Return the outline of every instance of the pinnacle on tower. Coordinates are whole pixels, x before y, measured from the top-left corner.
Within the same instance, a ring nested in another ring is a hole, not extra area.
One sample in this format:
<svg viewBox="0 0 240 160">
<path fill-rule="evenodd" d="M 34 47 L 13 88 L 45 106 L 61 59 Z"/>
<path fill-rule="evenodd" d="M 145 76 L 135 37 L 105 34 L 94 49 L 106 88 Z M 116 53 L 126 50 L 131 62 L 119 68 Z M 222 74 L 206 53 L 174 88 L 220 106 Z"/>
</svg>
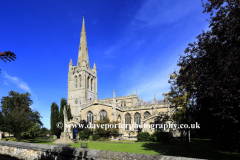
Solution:
<svg viewBox="0 0 240 160">
<path fill-rule="evenodd" d="M 94 63 L 93 69 L 96 69 L 96 64 Z"/>
<path fill-rule="evenodd" d="M 72 60 L 71 58 L 70 61 L 69 65 L 73 65 Z"/>
</svg>

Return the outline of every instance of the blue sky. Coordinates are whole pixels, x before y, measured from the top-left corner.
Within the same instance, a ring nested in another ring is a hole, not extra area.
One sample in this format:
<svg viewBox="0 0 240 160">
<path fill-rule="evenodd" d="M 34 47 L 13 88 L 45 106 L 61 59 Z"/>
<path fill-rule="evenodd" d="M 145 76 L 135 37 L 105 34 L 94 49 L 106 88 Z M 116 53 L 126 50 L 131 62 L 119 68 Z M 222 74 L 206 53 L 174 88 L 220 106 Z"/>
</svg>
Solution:
<svg viewBox="0 0 240 160">
<path fill-rule="evenodd" d="M 123 0 L 119 1 L 115 0 L 36 0 L 6 0 L 8 1 L 0 0 L 0 4 L 1 8 L 0 13 L 0 51 L 11 51 L 15 53 L 18 58 L 14 61 L 5 63 L 0 60 L 0 97 L 7 96 L 9 91 L 13 90 L 21 93 L 30 92 L 33 102 L 32 109 L 39 111 L 42 117 L 42 121 L 45 127 L 50 128 L 50 107 L 52 102 L 59 104 L 62 97 L 67 98 L 68 65 L 71 57 L 75 66 L 77 62 L 78 50 L 80 39 L 83 11 L 85 19 L 90 65 L 91 69 L 96 62 L 98 81 L 98 98 L 112 98 L 114 88 L 116 91 L 116 96 L 122 96 L 129 95 L 137 91 L 139 98 L 143 97 L 144 101 L 153 100 L 155 94 L 158 99 L 163 99 L 162 93 L 168 92 L 170 87 L 168 83 L 169 76 L 173 71 L 177 69 L 177 61 L 189 43 L 194 41 L 196 36 L 204 30 L 208 30 L 208 22 L 209 14 L 202 13 L 203 9 L 201 0 Z"/>
</svg>

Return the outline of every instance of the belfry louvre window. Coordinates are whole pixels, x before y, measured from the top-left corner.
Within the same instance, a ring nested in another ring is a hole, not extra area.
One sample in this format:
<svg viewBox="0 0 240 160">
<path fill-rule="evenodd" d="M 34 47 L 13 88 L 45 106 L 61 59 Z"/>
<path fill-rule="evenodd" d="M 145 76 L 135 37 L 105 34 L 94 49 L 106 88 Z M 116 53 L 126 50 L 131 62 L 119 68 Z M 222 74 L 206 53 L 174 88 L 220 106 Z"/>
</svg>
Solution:
<svg viewBox="0 0 240 160">
<path fill-rule="evenodd" d="M 77 89 L 77 77 L 75 77 L 75 86 Z"/>
<path fill-rule="evenodd" d="M 81 87 L 81 83 L 82 79 L 81 81 L 81 76 L 80 74 L 79 81 L 79 87 Z"/>
<path fill-rule="evenodd" d="M 89 111 L 87 115 L 87 123 L 89 124 L 93 124 L 93 115 L 91 111 Z"/>
<path fill-rule="evenodd" d="M 107 117 L 107 112 L 104 110 L 103 109 L 100 113 L 100 120 L 103 120 L 103 117 Z"/>
<path fill-rule="evenodd" d="M 131 123 L 131 116 L 128 112 L 125 117 L 125 130 L 129 130 Z"/>
<path fill-rule="evenodd" d="M 91 79 L 91 91 L 93 87 L 93 79 Z"/>
<path fill-rule="evenodd" d="M 136 113 L 134 116 L 134 123 L 137 125 L 133 127 L 135 128 L 133 129 L 137 130 L 139 125 L 140 125 L 141 119 L 141 117 L 139 113 Z"/>
<path fill-rule="evenodd" d="M 89 89 L 89 76 L 87 79 L 87 89 Z"/>
</svg>

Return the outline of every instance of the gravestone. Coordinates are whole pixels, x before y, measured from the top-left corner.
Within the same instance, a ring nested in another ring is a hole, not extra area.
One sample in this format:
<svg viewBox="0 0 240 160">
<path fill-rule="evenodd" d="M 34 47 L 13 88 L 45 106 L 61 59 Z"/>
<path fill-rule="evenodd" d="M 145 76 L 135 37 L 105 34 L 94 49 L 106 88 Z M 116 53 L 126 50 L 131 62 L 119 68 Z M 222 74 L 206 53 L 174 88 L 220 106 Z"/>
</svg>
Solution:
<svg viewBox="0 0 240 160">
<path fill-rule="evenodd" d="M 0 132 L 0 140 L 2 140 L 2 132 Z"/>
<path fill-rule="evenodd" d="M 58 136 L 54 135 L 54 139 L 57 139 L 57 137 Z"/>
</svg>

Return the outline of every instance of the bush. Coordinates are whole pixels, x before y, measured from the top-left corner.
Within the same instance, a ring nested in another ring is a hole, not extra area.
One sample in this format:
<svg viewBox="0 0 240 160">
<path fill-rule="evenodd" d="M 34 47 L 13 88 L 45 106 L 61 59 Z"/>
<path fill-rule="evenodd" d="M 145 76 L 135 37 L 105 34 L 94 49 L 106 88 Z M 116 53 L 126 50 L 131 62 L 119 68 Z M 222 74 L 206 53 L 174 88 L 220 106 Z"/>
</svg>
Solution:
<svg viewBox="0 0 240 160">
<path fill-rule="evenodd" d="M 79 133 L 79 137 L 81 140 L 88 139 L 88 137 L 89 136 L 85 135 L 84 131 L 80 131 Z"/>
<path fill-rule="evenodd" d="M 156 137 L 158 142 L 170 142 L 170 138 L 171 136 L 169 132 L 155 132 Z"/>
<path fill-rule="evenodd" d="M 100 135 L 92 135 L 93 139 L 93 141 L 98 141 L 96 140 L 100 139 Z"/>
<path fill-rule="evenodd" d="M 93 136 L 92 135 L 89 137 L 89 141 L 93 141 Z"/>
<path fill-rule="evenodd" d="M 156 132 L 155 132 L 149 136 L 149 141 L 156 142 L 157 141 Z"/>
<path fill-rule="evenodd" d="M 92 130 L 91 130 L 87 128 L 85 129 L 84 130 L 79 132 L 79 138 L 82 139 L 89 139 L 90 135 L 93 133 Z"/>
<path fill-rule="evenodd" d="M 147 132 L 141 132 L 137 134 L 137 140 L 140 141 L 148 141 L 149 139 L 150 134 Z"/>
<path fill-rule="evenodd" d="M 107 140 L 103 137 L 102 137 L 98 140 L 101 141 L 105 141 Z"/>
</svg>

